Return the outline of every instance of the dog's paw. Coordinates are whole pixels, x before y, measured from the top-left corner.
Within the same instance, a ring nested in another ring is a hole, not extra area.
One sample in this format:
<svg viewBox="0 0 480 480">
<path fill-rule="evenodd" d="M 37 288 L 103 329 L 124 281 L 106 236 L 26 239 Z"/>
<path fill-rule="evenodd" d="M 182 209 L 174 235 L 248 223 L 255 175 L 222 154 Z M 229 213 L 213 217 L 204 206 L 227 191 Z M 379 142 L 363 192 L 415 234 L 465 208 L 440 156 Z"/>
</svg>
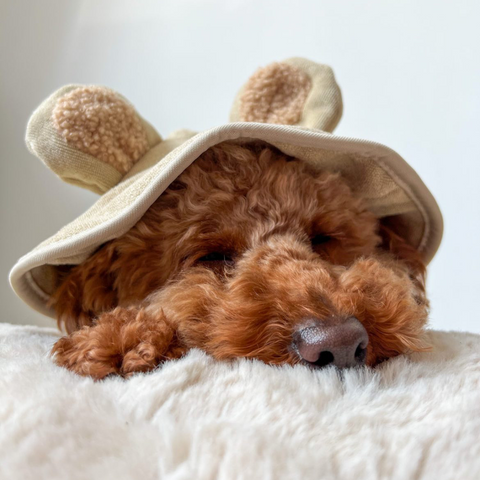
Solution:
<svg viewBox="0 0 480 480">
<path fill-rule="evenodd" d="M 163 360 L 180 356 L 184 352 L 176 346 L 172 349 L 175 332 L 162 315 L 158 318 L 148 317 L 143 310 L 118 308 L 110 312 L 103 314 L 93 326 L 85 327 L 57 341 L 52 350 L 53 357 L 56 364 L 83 376 L 90 376 L 98 380 L 112 374 L 116 374 L 126 377 L 139 372 L 146 372 L 152 370 Z"/>
<path fill-rule="evenodd" d="M 94 329 L 94 327 L 83 327 L 82 329 L 68 336 L 62 338 L 57 341 L 53 347 L 52 352 L 54 361 L 58 365 L 66 368 L 82 376 L 90 376 L 96 379 L 101 379 L 111 374 L 116 374 L 120 373 L 122 358 L 120 354 L 114 350 L 106 350 L 104 346 L 96 344 L 98 342 L 92 342 L 92 334 L 89 330 Z"/>
</svg>

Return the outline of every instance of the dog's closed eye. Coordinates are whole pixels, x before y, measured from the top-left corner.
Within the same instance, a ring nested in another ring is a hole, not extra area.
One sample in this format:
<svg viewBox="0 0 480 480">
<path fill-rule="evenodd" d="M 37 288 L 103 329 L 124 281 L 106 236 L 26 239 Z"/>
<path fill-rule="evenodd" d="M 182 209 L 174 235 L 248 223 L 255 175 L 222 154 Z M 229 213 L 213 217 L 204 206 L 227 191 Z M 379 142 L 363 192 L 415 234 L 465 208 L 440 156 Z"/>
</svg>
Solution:
<svg viewBox="0 0 480 480">
<path fill-rule="evenodd" d="M 324 244 L 330 241 L 331 239 L 331 237 L 327 235 L 322 234 L 318 234 L 311 238 L 311 244 L 312 246 L 316 246 Z"/>
<path fill-rule="evenodd" d="M 228 253 L 216 252 L 212 252 L 208 254 L 201 257 L 197 260 L 197 263 L 214 263 L 218 264 L 221 263 L 229 265 L 234 265 L 234 260 L 232 255 Z"/>
</svg>

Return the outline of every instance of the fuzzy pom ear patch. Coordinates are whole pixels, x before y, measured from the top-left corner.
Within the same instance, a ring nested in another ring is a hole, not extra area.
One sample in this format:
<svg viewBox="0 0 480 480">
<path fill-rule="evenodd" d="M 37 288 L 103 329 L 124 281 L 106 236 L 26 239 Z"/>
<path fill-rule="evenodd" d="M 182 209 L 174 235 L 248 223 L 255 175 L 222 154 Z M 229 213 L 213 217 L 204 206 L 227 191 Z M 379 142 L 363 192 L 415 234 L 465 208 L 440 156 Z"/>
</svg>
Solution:
<svg viewBox="0 0 480 480">
<path fill-rule="evenodd" d="M 307 97 L 312 87 L 312 82 L 308 75 L 297 67 L 284 63 L 276 62 L 257 70 L 250 78 L 246 84 L 239 100 L 239 113 L 241 121 L 291 125 L 298 123 L 301 117 Z"/>
<path fill-rule="evenodd" d="M 343 107 L 341 92 L 332 70 L 329 66 L 301 58 L 291 58 L 279 62 L 273 63 L 256 71 L 242 87 L 235 97 L 229 117 L 231 122 L 252 122 L 291 125 L 330 132 L 332 132 L 340 120 Z"/>
<path fill-rule="evenodd" d="M 78 88 L 59 98 L 52 113 L 52 122 L 58 133 L 72 146 L 110 165 L 123 174 L 130 170 L 134 163 L 142 157 L 149 148 L 147 133 L 134 108 L 113 91 L 104 87 L 94 86 L 86 86 Z"/>
</svg>

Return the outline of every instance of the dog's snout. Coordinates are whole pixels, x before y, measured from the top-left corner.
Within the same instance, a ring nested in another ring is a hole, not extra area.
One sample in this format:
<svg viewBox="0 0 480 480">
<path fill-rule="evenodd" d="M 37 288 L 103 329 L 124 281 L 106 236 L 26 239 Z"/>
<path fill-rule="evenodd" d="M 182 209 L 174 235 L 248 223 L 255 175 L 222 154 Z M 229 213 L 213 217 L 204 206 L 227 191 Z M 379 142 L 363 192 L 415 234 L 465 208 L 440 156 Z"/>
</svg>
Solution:
<svg viewBox="0 0 480 480">
<path fill-rule="evenodd" d="M 317 320 L 308 321 L 309 325 L 303 327 L 294 334 L 293 344 L 296 351 L 302 360 L 316 367 L 323 367 L 329 365 L 335 366 L 339 368 L 345 368 L 364 365 L 366 358 L 366 350 L 368 343 L 368 335 L 362 324 L 354 317 L 350 317 L 344 320 L 339 320 L 332 322 Z"/>
</svg>

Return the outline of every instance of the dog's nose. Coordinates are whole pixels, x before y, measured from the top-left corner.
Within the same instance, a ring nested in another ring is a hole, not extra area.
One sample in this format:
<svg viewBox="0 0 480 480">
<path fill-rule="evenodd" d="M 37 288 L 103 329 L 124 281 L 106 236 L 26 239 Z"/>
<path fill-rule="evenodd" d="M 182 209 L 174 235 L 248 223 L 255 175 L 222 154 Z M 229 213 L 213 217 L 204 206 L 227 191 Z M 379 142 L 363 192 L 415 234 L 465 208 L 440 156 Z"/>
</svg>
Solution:
<svg viewBox="0 0 480 480">
<path fill-rule="evenodd" d="M 364 365 L 366 358 L 366 350 L 368 343 L 368 335 L 362 324 L 354 317 L 350 317 L 344 320 L 326 321 L 313 319 L 308 322 L 308 326 L 302 328 L 294 334 L 293 345 L 298 354 L 303 360 L 316 367 L 323 367 L 328 365 L 332 365 L 341 368 L 345 368 Z"/>
</svg>

